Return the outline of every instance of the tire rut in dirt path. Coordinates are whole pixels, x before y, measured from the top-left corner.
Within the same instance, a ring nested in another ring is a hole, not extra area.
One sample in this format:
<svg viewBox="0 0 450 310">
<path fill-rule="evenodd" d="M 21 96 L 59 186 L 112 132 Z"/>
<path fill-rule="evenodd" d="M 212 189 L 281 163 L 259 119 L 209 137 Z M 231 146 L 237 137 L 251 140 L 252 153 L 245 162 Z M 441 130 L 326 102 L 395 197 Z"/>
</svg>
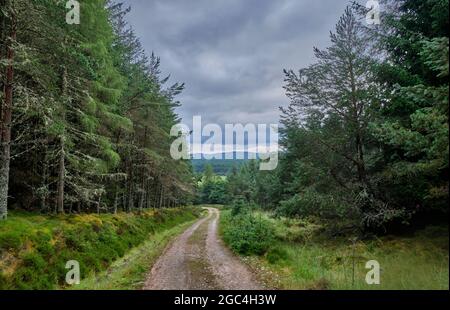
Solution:
<svg viewBox="0 0 450 310">
<path fill-rule="evenodd" d="M 262 287 L 255 279 L 253 275 L 243 263 L 226 248 L 218 237 L 217 228 L 220 214 L 218 210 L 213 208 L 207 208 L 209 213 L 207 217 L 199 220 L 188 229 L 169 245 L 153 267 L 144 286 L 144 289 L 151 290 L 211 290 L 215 289 L 236 290 L 240 290 L 261 289 Z"/>
</svg>

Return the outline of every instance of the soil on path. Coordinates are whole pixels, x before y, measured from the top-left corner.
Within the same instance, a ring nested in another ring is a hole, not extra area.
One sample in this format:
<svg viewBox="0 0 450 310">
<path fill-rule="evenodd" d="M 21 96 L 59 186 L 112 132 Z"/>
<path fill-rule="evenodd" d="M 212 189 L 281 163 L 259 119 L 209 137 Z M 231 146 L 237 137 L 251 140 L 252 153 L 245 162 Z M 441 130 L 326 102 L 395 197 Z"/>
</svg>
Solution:
<svg viewBox="0 0 450 310">
<path fill-rule="evenodd" d="M 254 276 L 244 264 L 224 246 L 218 235 L 218 222 L 220 214 L 216 208 L 207 208 L 209 213 L 207 217 L 199 220 L 172 242 L 154 265 L 143 288 L 149 290 L 243 290 L 257 290 L 264 288 L 256 280 Z"/>
</svg>

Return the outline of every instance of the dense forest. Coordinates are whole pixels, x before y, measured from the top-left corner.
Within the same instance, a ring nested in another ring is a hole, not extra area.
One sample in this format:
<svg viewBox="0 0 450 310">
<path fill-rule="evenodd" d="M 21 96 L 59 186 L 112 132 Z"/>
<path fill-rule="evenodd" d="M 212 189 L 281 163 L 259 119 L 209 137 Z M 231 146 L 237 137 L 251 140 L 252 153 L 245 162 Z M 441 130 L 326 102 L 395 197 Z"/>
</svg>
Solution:
<svg viewBox="0 0 450 310">
<path fill-rule="evenodd" d="M 179 104 L 175 98 L 184 88 L 184 84 L 177 83 L 169 85 L 168 77 L 161 76 L 160 59 L 153 54 L 147 56 L 133 30 L 124 19 L 129 9 L 121 3 L 102 0 L 85 1 L 81 7 L 81 22 L 77 24 L 66 23 L 66 1 L 48 0 L 1 0 L 0 61 L 1 104 L 0 117 L 0 218 L 7 218 L 7 208 L 39 211 L 44 213 L 95 212 L 110 212 L 138 210 L 151 207 L 176 206 L 188 203 L 193 194 L 191 165 L 186 161 L 173 161 L 169 153 L 171 141 L 170 128 L 180 120 L 174 111 Z"/>
<path fill-rule="evenodd" d="M 347 9 L 330 35 L 331 45 L 324 50 L 315 49 L 315 63 L 298 71 L 286 69 L 284 87 L 291 104 L 281 107 L 282 131 L 279 169 L 275 171 L 259 171 L 257 163 L 251 162 L 242 167 L 235 167 L 230 171 L 226 180 L 211 176 L 211 170 L 206 172 L 201 183 L 202 201 L 212 203 L 232 203 L 237 201 L 274 211 L 280 215 L 291 217 L 305 217 L 314 216 L 360 230 L 387 228 L 390 224 L 429 223 L 440 219 L 446 221 L 448 214 L 448 160 L 449 156 L 448 131 L 448 76 L 449 70 L 448 1 L 435 0 L 417 1 L 413 0 L 383 1 L 384 10 L 380 25 L 369 26 L 365 23 L 366 9 L 355 4 Z"/>
</svg>

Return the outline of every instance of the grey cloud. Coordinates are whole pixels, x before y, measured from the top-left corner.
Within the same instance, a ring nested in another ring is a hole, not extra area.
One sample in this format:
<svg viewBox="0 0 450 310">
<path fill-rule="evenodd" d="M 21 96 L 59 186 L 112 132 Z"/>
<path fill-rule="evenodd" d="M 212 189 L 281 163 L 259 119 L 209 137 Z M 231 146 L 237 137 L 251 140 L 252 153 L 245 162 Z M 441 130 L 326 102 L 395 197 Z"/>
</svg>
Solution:
<svg viewBox="0 0 450 310">
<path fill-rule="evenodd" d="M 162 68 L 165 73 L 170 73 L 173 81 L 185 82 L 187 87 L 184 93 L 178 98 L 184 106 L 177 111 L 186 123 L 190 124 L 193 115 L 201 115 L 204 122 L 227 123 L 237 122 L 276 123 L 279 118 L 278 106 L 288 104 L 282 89 L 284 68 L 302 68 L 313 61 L 313 46 L 324 47 L 328 44 L 328 35 L 349 2 L 348 0 L 126 0 L 132 9 L 128 19 L 140 38 L 147 52 L 153 51 L 162 58 Z"/>
</svg>

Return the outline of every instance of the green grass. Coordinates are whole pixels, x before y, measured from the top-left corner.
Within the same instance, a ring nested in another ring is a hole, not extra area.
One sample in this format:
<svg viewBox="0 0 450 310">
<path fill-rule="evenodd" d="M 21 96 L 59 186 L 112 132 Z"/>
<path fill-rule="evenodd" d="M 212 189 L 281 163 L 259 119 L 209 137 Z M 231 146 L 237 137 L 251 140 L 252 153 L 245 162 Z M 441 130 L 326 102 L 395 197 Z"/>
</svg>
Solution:
<svg viewBox="0 0 450 310">
<path fill-rule="evenodd" d="M 140 214 L 94 215 L 54 216 L 46 216 L 23 213 L 12 213 L 7 221 L 0 222 L 0 289 L 46 289 L 65 288 L 65 276 L 68 270 L 64 269 L 68 260 L 76 260 L 80 263 L 81 279 L 86 279 L 107 269 L 114 261 L 128 253 L 129 251 L 154 235 L 179 225 L 193 220 L 199 216 L 201 212 L 199 208 L 182 208 L 178 209 L 166 209 L 144 212 Z"/>
<path fill-rule="evenodd" d="M 152 266 L 156 261 L 164 250 L 168 243 L 185 230 L 196 221 L 190 221 L 166 230 L 153 234 L 149 240 L 145 241 L 140 245 L 132 249 L 123 257 L 112 263 L 108 269 L 98 274 L 95 274 L 81 281 L 80 285 L 71 286 L 70 289 L 83 290 L 126 290 L 141 289 Z"/>
<path fill-rule="evenodd" d="M 376 289 L 381 290 L 400 290 L 425 289 L 448 290 L 449 286 L 449 268 L 448 227 L 430 227 L 409 237 L 388 236 L 368 241 L 353 242 L 344 238 L 331 239 L 321 235 L 322 227 L 318 224 L 312 224 L 306 221 L 287 219 L 274 219 L 265 214 L 256 214 L 271 222 L 275 236 L 275 240 L 264 256 L 254 256 L 245 259 L 259 274 L 262 280 L 270 287 L 285 289 L 324 289 L 345 290 L 349 289 L 364 290 Z M 365 269 L 365 263 L 370 260 L 377 260 L 381 267 L 381 285 L 368 285 L 365 281 L 366 274 L 369 270 Z M 225 210 L 224 220 L 221 221 L 221 231 L 230 229 L 227 223 L 227 215 Z M 355 272 L 353 273 L 353 261 L 355 265 Z M 353 284 L 353 274 L 355 280 Z"/>
</svg>

